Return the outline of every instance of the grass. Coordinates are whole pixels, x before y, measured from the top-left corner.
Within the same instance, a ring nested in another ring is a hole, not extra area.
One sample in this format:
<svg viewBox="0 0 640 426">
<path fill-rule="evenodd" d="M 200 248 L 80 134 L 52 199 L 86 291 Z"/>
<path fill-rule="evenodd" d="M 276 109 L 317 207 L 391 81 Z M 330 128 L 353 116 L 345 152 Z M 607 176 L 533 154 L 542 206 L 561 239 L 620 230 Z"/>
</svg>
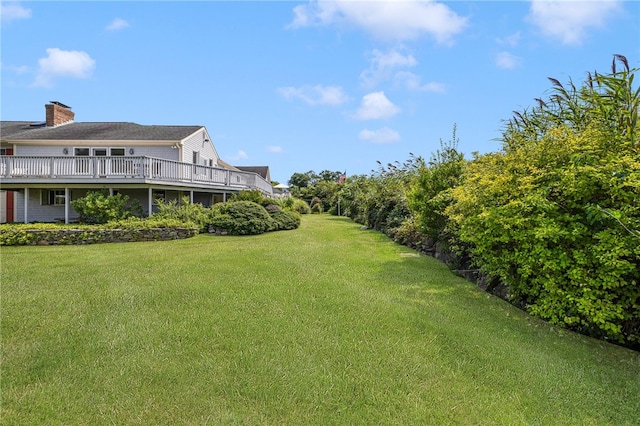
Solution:
<svg viewBox="0 0 640 426">
<path fill-rule="evenodd" d="M 270 425 L 337 424 L 637 424 L 640 411 L 640 353 L 557 329 L 530 317 L 449 272 L 445 266 L 431 258 L 419 255 L 347 220 L 323 215 L 305 217 L 299 230 L 248 237 L 215 237 L 204 235 L 183 241 L 48 247 L 5 247 L 1 248 L 2 424 L 266 424 Z"/>
</svg>

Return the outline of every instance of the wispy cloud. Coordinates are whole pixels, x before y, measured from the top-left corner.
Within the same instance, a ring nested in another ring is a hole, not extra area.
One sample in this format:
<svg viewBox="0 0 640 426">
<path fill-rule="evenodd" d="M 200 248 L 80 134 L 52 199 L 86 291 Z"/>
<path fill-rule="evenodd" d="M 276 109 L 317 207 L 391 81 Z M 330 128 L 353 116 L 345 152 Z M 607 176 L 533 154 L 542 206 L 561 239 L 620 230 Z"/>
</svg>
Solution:
<svg viewBox="0 0 640 426">
<path fill-rule="evenodd" d="M 267 147 L 267 152 L 272 153 L 281 153 L 283 150 L 284 149 L 280 146 L 276 146 L 272 145 Z"/>
<path fill-rule="evenodd" d="M 276 90 L 287 100 L 299 99 L 312 106 L 319 105 L 338 106 L 343 104 L 349 100 L 348 96 L 343 91 L 341 87 L 335 86 L 325 86 L 319 85 L 311 86 L 296 87 L 281 87 Z"/>
<path fill-rule="evenodd" d="M 106 30 L 112 31 L 116 31 L 121 30 L 130 26 L 130 23 L 123 19 L 119 18 L 115 18 L 108 26 L 107 24 Z"/>
<path fill-rule="evenodd" d="M 564 44 L 580 44 L 586 36 L 588 29 L 602 27 L 608 19 L 621 9 L 619 0 L 578 1 L 544 0 L 532 0 L 528 19 L 540 29 L 542 33 L 554 39 L 558 39 Z"/>
<path fill-rule="evenodd" d="M 518 45 L 521 38 L 521 32 L 519 31 L 515 33 L 507 36 L 506 37 L 498 38 L 495 40 L 499 43 L 497 44 L 512 46 L 510 47 L 514 47 Z"/>
<path fill-rule="evenodd" d="M 516 68 L 521 65 L 523 59 L 506 51 L 501 51 L 496 54 L 496 64 L 499 68 L 506 69 L 512 69 Z"/>
<path fill-rule="evenodd" d="M 340 0 L 334 1 L 318 0 L 294 7 L 294 20 L 289 24 L 289 28 L 299 28 L 311 26 L 327 26 L 334 25 L 342 27 L 354 27 L 359 28 L 379 39 L 400 41 L 416 39 L 425 35 L 433 36 L 438 43 L 450 43 L 455 35 L 461 32 L 468 25 L 467 18 L 460 16 L 446 5 L 432 0 L 377 1 L 367 2 Z"/>
<path fill-rule="evenodd" d="M 399 71 L 394 78 L 394 83 L 396 86 L 405 88 L 412 91 L 443 93 L 445 92 L 445 88 L 444 84 L 436 82 L 422 83 L 421 77 L 411 72 L 405 71 Z"/>
<path fill-rule="evenodd" d="M 39 65 L 35 80 L 33 84 L 34 87 L 52 87 L 54 79 L 64 77 L 82 79 L 89 78 L 95 68 L 95 61 L 85 51 L 67 51 L 56 48 L 48 48 L 46 57 L 39 59 L 38 63 Z"/>
<path fill-rule="evenodd" d="M 400 112 L 400 108 L 392 103 L 385 95 L 383 91 L 375 92 L 363 96 L 360 107 L 355 113 L 354 118 L 358 120 L 365 120 L 384 119 L 392 117 Z"/>
<path fill-rule="evenodd" d="M 22 19 L 28 19 L 32 16 L 31 9 L 24 8 L 18 3 L 8 3 L 2 2 L 0 5 L 0 15 L 2 23 L 8 23 L 15 20 Z"/>
<path fill-rule="evenodd" d="M 400 135 L 398 132 L 387 127 L 383 127 L 383 128 L 375 130 L 363 129 L 359 134 L 359 139 L 363 141 L 370 142 L 376 144 L 383 144 L 394 143 L 400 141 Z"/>
<path fill-rule="evenodd" d="M 370 67 L 359 75 L 364 87 L 372 87 L 385 80 L 389 79 L 395 69 L 401 68 L 412 67 L 416 65 L 417 61 L 413 55 L 409 53 L 405 53 L 399 49 L 394 49 L 384 52 L 374 49 L 371 55 L 370 63 Z"/>
<path fill-rule="evenodd" d="M 5 65 L 7 64 L 1 63 L 0 64 L 0 69 L 9 71 L 16 74 L 21 75 L 19 74 L 24 74 L 30 71 L 30 67 L 25 65 L 26 66 Z"/>
<path fill-rule="evenodd" d="M 229 158 L 230 161 L 237 161 L 247 159 L 249 158 L 246 152 L 242 150 L 238 150 L 236 154 L 230 157 Z"/>
</svg>

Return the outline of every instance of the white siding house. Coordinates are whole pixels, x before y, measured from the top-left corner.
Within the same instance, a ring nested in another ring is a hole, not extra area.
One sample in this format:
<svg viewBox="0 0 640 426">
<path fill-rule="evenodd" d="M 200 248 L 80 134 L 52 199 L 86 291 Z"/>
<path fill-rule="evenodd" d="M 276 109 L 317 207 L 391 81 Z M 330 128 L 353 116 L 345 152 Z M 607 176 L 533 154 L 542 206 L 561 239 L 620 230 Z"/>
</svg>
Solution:
<svg viewBox="0 0 640 426">
<path fill-rule="evenodd" d="M 190 200 L 207 206 L 226 200 L 227 195 L 245 189 L 258 189 L 268 196 L 273 196 L 272 186 L 264 174 L 239 169 L 229 165 L 220 159 L 205 126 L 189 126 L 143 125 L 125 122 L 75 122 L 73 113 L 69 107 L 58 102 L 51 102 L 45 106 L 47 121 L 0 121 L 0 218 L 1 222 L 72 221 L 79 215 L 71 208 L 70 201 L 84 196 L 88 191 L 100 189 L 123 194 L 140 201 L 146 214 L 152 214 L 156 198 L 177 199 L 188 196 Z"/>
</svg>

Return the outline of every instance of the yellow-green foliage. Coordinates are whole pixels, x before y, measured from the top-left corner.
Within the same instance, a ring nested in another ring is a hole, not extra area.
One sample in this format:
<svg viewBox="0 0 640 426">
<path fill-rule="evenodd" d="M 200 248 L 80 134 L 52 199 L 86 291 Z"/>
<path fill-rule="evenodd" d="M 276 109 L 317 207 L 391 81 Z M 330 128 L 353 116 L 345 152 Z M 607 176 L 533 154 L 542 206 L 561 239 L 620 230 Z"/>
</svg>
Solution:
<svg viewBox="0 0 640 426">
<path fill-rule="evenodd" d="M 593 122 L 584 132 L 562 126 L 550 130 L 537 141 L 522 141 L 518 146 L 503 153 L 485 155 L 470 164 L 466 171 L 464 184 L 453 190 L 454 203 L 448 210 L 449 217 L 457 227 L 460 239 L 472 244 L 472 254 L 477 264 L 488 274 L 499 278 L 510 287 L 514 300 L 527 307 L 530 312 L 557 324 L 562 324 L 594 336 L 606 338 L 634 346 L 640 343 L 640 235 L 635 231 L 640 230 L 640 152 L 635 142 Z"/>
</svg>

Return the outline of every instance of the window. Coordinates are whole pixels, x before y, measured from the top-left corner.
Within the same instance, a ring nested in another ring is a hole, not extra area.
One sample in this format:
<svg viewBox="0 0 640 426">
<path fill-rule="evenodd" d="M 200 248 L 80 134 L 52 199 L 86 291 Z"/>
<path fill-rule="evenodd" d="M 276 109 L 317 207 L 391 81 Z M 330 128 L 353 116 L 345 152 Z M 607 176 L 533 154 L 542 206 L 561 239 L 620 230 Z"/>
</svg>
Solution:
<svg viewBox="0 0 640 426">
<path fill-rule="evenodd" d="M 111 148 L 110 151 L 110 155 L 113 156 L 124 156 L 125 154 L 125 148 Z"/>
<path fill-rule="evenodd" d="M 193 164 L 199 164 L 200 158 L 200 152 L 196 151 L 194 151 L 193 154 Z"/>
<path fill-rule="evenodd" d="M 75 170 L 76 174 L 84 175 L 89 174 L 90 169 L 89 158 L 77 158 L 75 161 Z M 88 157 L 90 154 L 90 148 L 74 148 L 74 156 L 81 157 Z"/>
<path fill-rule="evenodd" d="M 41 190 L 41 204 L 46 205 L 65 206 L 65 190 Z"/>
</svg>

